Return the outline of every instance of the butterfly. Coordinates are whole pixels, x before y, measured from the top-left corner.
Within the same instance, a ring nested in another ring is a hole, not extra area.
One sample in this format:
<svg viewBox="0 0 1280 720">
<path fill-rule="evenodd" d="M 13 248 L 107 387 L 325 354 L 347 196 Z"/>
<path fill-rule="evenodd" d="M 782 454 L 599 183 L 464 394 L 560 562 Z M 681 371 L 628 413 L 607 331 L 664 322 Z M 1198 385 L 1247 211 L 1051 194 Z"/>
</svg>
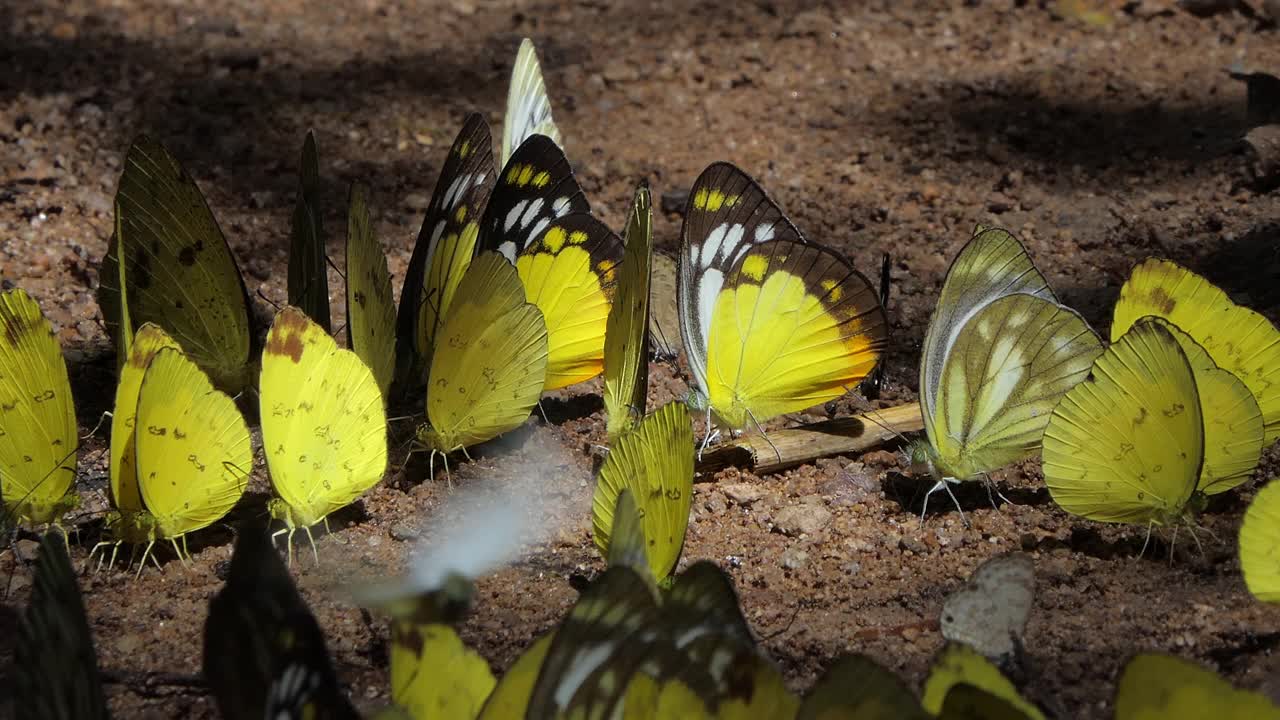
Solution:
<svg viewBox="0 0 1280 720">
<path fill-rule="evenodd" d="M 607 318 L 612 302 L 617 272 L 625 251 L 622 241 L 610 228 L 589 214 L 589 206 L 561 149 L 547 137 L 535 134 L 521 145 L 504 168 L 481 222 L 480 249 L 498 251 L 515 264 L 529 301 L 538 306 L 547 322 L 549 350 L 546 390 L 556 390 L 591 378 L 602 372 Z"/>
<path fill-rule="evenodd" d="M 183 352 L 174 347 L 136 344 L 129 362 L 147 353 L 152 354 L 140 381 L 132 433 L 112 437 L 114 442 L 133 442 L 132 475 L 125 472 L 130 466 L 122 461 L 120 474 L 113 478 L 113 497 L 128 511 L 112 530 L 118 542 L 146 543 L 139 568 L 140 573 L 156 541 L 168 539 L 181 559 L 187 552 L 176 543 L 180 537 L 213 524 L 227 514 L 244 493 L 254 463 L 248 428 L 231 398 L 213 387 L 209 378 Z M 140 496 L 142 509 L 123 506 Z"/>
<path fill-rule="evenodd" d="M 93 552 L 106 547 L 113 548 L 109 565 L 114 565 L 114 556 L 120 542 L 146 542 L 146 534 L 144 530 L 146 509 L 142 496 L 137 467 L 135 434 L 139 394 L 145 373 L 158 351 L 166 348 L 181 351 L 176 341 L 160 328 L 152 323 L 144 323 L 133 336 L 125 362 L 121 367 L 117 384 L 112 418 L 109 475 L 113 509 L 108 514 L 104 524 L 107 534 L 116 538 L 97 544 Z"/>
<path fill-rule="evenodd" d="M 382 399 L 386 402 L 396 369 L 395 336 L 396 308 L 385 254 L 372 228 L 366 200 L 366 189 L 359 184 L 352 184 L 349 195 L 348 230 L 346 252 L 346 277 L 348 345 L 372 372 Z"/>
<path fill-rule="evenodd" d="M 138 326 L 150 321 L 167 331 L 219 388 L 236 394 L 250 383 L 252 374 L 248 365 L 254 352 L 249 296 L 233 254 L 196 184 L 161 144 L 146 136 L 140 136 L 129 149 L 116 197 L 116 231 L 101 264 L 98 300 L 108 330 L 115 336 L 122 364 L 128 352 L 123 343 Z M 121 306 L 118 262 L 123 257 L 128 285 L 129 316 L 133 327 L 120 328 Z"/>
<path fill-rule="evenodd" d="M 1190 661 L 1164 654 L 1142 653 L 1131 659 L 1122 672 L 1115 697 L 1115 720 L 1188 720 L 1213 717 L 1222 720 L 1280 720 L 1280 708 L 1261 693 L 1238 689 L 1212 672 Z"/>
<path fill-rule="evenodd" d="M 600 470 L 593 498 L 592 526 L 596 545 L 603 556 L 609 557 L 615 505 L 620 492 L 628 488 L 641 516 L 645 549 L 652 577 L 661 582 L 669 576 L 676 566 L 683 544 L 691 505 L 694 463 L 694 450 L 691 421 L 684 403 L 669 403 L 641 421 L 638 427 L 615 441 Z"/>
<path fill-rule="evenodd" d="M 332 338 L 298 308 L 287 307 L 276 316 L 264 346 L 260 380 L 259 413 L 262 425 L 262 440 L 272 483 L 279 497 L 270 503 L 271 514 L 287 526 L 275 534 L 287 533 L 288 557 L 292 561 L 292 535 L 298 527 L 306 532 L 316 553 L 310 527 L 358 498 L 382 478 L 387 464 L 387 432 L 383 399 L 372 371 L 353 351 L 340 349 Z"/>
<path fill-rule="evenodd" d="M 678 293 L 681 334 L 694 379 L 690 406 L 714 415 L 717 423 L 737 431 L 785 413 L 797 411 L 838 398 L 857 385 L 875 366 L 887 341 L 887 321 L 871 283 L 836 252 L 805 239 L 755 181 L 732 164 L 716 163 L 707 168 L 692 186 L 682 230 Z"/>
<path fill-rule="evenodd" d="M 936 480 L 928 495 L 944 488 L 951 495 L 949 484 L 987 477 L 988 473 L 1033 455 L 1038 449 L 1048 416 L 1064 393 L 1084 379 L 1101 349 L 1101 341 L 1078 314 L 1058 302 L 1042 275 L 1035 268 L 1021 243 L 1006 231 L 980 227 L 952 262 L 924 339 L 918 393 L 927 438 L 912 444 L 908 451 L 914 467 Z"/>
<path fill-rule="evenodd" d="M 960 644 L 947 644 L 935 660 L 924 684 L 921 704 L 926 711 L 935 716 L 939 715 L 952 692 L 960 687 L 972 686 L 1003 701 L 1015 709 L 1021 717 L 1031 720 L 1045 720 L 1044 714 L 1034 705 L 1020 696 L 1012 682 L 1001 673 L 999 669 L 976 650 Z"/>
<path fill-rule="evenodd" d="M 924 711 L 915 695 L 891 672 L 865 656 L 851 655 L 839 659 L 829 666 L 806 697 L 795 716 L 796 720 L 834 720 L 840 718 L 856 718 L 868 720 L 928 720 L 931 716 Z"/>
<path fill-rule="evenodd" d="M 1241 526 L 1239 540 L 1240 563 L 1246 585 L 1253 595 L 1264 602 L 1280 603 L 1280 481 L 1275 481 L 1259 490 L 1246 512 Z"/>
<path fill-rule="evenodd" d="M 42 720 L 104 720 L 109 717 L 98 671 L 95 649 L 82 598 L 67 550 L 65 536 L 59 532 L 49 532 L 42 537 L 36 562 L 30 602 L 18 628 L 12 669 L 14 674 L 13 701 L 22 716 Z"/>
<path fill-rule="evenodd" d="M 354 720 L 359 717 L 339 685 L 319 625 L 298 592 L 283 561 L 264 532 L 246 528 L 238 534 L 226 584 L 211 600 L 204 628 L 203 674 L 223 718 L 308 718 L 312 720 Z"/>
<path fill-rule="evenodd" d="M 534 46 L 530 38 L 523 38 L 512 71 L 507 101 L 501 152 L 501 165 L 506 166 L 511 157 L 526 139 L 535 134 L 545 136 L 558 145 L 561 143 L 561 134 L 553 119 L 549 100 Z"/>
<path fill-rule="evenodd" d="M 1218 366 L 1236 375 L 1254 395 L 1264 417 L 1266 447 L 1280 436 L 1280 331 L 1261 314 L 1232 302 L 1224 292 L 1201 277 L 1167 260 L 1149 259 L 1136 266 L 1123 287 L 1116 304 L 1111 331 L 1112 341 L 1116 340 L 1141 318 L 1150 315 L 1162 317 L 1178 327 L 1203 348 Z"/>
<path fill-rule="evenodd" d="M 395 622 L 392 628 L 390 667 L 392 701 L 414 718 L 437 717 L 475 718 L 497 683 L 485 659 L 466 646 L 450 626 L 436 623 L 422 624 Z"/>
<path fill-rule="evenodd" d="M 302 147 L 299 172 L 300 187 L 291 222 L 287 287 L 288 305 L 299 308 L 328 333 L 330 328 L 330 316 L 327 260 L 320 208 L 318 154 L 314 133 L 308 130 Z"/>
<path fill-rule="evenodd" d="M 78 504 L 78 497 L 73 491 L 79 442 L 74 404 L 66 365 L 56 334 L 35 300 L 20 288 L 0 292 L 0 417 L 0 491 L 5 515 L 33 523 L 56 523 L 68 511 Z"/>
<path fill-rule="evenodd" d="M 994 662 L 1002 664 L 1014 659 L 1021 648 L 1022 638 L 1034 599 L 1034 564 L 1030 556 L 1023 553 L 1006 553 L 987 560 L 975 570 L 963 587 L 952 593 L 945 601 L 941 617 L 941 633 L 947 640 L 966 644 Z"/>
<path fill-rule="evenodd" d="M 494 186 L 496 176 L 489 129 L 483 117 L 474 113 L 467 117 L 451 148 L 442 168 L 407 267 L 396 320 L 397 379 L 408 389 L 416 389 L 426 382 L 427 369 L 437 334 L 464 273 L 475 254 L 480 213 L 487 203 Z M 463 232 L 470 225 L 471 232 Z"/>
<path fill-rule="evenodd" d="M 545 380 L 547 364 L 547 329 L 538 307 L 527 303 L 515 268 L 497 253 L 480 253 L 468 268 L 457 289 L 436 342 L 430 366 L 427 399 L 427 424 L 419 428 L 416 439 L 434 453 L 447 454 L 494 438 L 521 425 L 539 399 Z"/>
<path fill-rule="evenodd" d="M 1086 380 L 1065 394 L 1050 419 L 1044 435 L 1043 468 L 1046 484 L 1055 502 L 1069 512 L 1095 521 L 1167 525 L 1184 520 L 1202 504 L 1193 501 L 1206 459 L 1205 426 L 1196 373 L 1168 324 L 1156 318 L 1147 318 L 1134 325 L 1099 357 Z"/>
<path fill-rule="evenodd" d="M 608 436 L 611 441 L 636 424 L 645 414 L 647 398 L 650 282 L 652 250 L 652 205 L 648 186 L 642 184 L 636 192 L 624 235 L 625 252 L 617 285 L 616 294 L 607 316 L 603 360 L 603 399 L 606 411 Z"/>
</svg>

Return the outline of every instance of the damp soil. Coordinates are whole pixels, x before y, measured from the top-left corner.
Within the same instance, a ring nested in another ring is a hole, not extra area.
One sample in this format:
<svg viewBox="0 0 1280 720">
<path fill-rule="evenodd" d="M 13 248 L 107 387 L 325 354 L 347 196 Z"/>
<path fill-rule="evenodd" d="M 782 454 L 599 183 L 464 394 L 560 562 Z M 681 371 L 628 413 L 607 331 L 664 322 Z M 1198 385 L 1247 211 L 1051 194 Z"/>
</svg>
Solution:
<svg viewBox="0 0 1280 720">
<path fill-rule="evenodd" d="M 98 423 L 112 401 L 113 359 L 92 292 L 112 224 L 112 196 L 130 138 L 145 131 L 165 142 L 200 183 L 238 258 L 263 320 L 285 294 L 287 238 L 302 135 L 316 129 L 330 257 L 340 260 L 346 187 L 363 181 L 392 272 L 400 278 L 446 150 L 467 111 L 480 110 L 499 128 L 510 64 L 522 35 L 535 38 L 569 156 L 597 214 L 618 228 L 636 181 L 654 187 L 658 251 L 675 252 L 686 188 L 709 162 L 729 159 L 756 175 L 809 237 L 838 248 L 874 278 L 884 252 L 892 256 L 891 342 L 884 395 L 774 422 L 769 427 L 915 400 L 920 342 L 949 259 L 980 222 L 1016 231 L 1061 297 L 1101 328 L 1129 267 L 1149 254 L 1169 257 L 1200 272 L 1274 321 L 1280 313 L 1280 203 L 1254 182 L 1240 138 L 1248 129 L 1245 88 L 1225 68 L 1280 72 L 1277 31 L 1236 12 L 1196 18 L 1161 2 L 1100 3 L 1104 24 L 1054 12 L 1083 3 L 796 2 L 632 3 L 477 0 L 332 3 L 228 1 L 200 9 L 182 2 L 0 1 L 0 278 L 35 295 L 58 329 L 70 368 L 83 435 L 74 559 L 86 565 L 105 505 L 107 432 Z M 1014 548 L 1033 553 L 1039 576 L 1023 691 L 1061 717 L 1107 718 L 1118 671 L 1136 651 L 1160 650 L 1199 660 L 1241 685 L 1280 695 L 1280 609 L 1255 602 L 1242 585 L 1234 543 L 1241 516 L 1255 482 L 1213 503 L 1196 538 L 1156 533 L 1143 554 L 1144 529 L 1098 525 L 1068 516 L 1051 503 L 1034 460 L 997 474 L 995 508 L 980 488 L 959 493 L 970 526 L 944 501 L 919 518 L 925 486 L 903 474 L 892 447 L 861 456 L 826 459 L 763 478 L 736 468 L 698 479 L 683 560 L 713 559 L 734 578 L 749 622 L 794 689 L 802 692 L 837 655 L 861 651 L 918 684 L 942 642 L 935 622 L 943 601 L 985 557 Z M 510 567 L 482 578 L 463 636 L 500 672 L 573 603 L 572 577 L 601 570 L 588 522 L 593 468 L 605 438 L 598 380 L 554 394 L 523 429 L 453 464 L 454 492 L 406 452 L 414 420 L 394 422 L 389 477 L 317 537 L 318 567 L 304 544 L 293 572 L 326 633 L 342 681 L 360 706 L 373 707 L 387 699 L 386 626 L 362 615 L 341 590 L 356 578 L 396 573 L 414 548 L 457 511 L 453 498 L 519 486 L 543 529 Z M 205 718 L 217 714 L 199 682 L 201 637 L 208 601 L 226 575 L 232 532 L 220 526 L 192 536 L 189 564 L 164 551 L 142 574 L 86 570 L 81 581 L 112 708 L 120 716 Z M 16 608 L 29 596 L 31 570 L 4 553 L 0 572 L 12 585 L 0 622 L 0 669 L 10 664 Z M 651 407 L 684 394 L 683 366 L 659 362 L 652 371 Z M 262 518 L 268 485 L 260 462 L 250 494 L 230 520 Z M 1270 450 L 1257 478 L 1278 474 L 1280 453 Z M 342 276 L 330 275 L 340 323 Z"/>
</svg>

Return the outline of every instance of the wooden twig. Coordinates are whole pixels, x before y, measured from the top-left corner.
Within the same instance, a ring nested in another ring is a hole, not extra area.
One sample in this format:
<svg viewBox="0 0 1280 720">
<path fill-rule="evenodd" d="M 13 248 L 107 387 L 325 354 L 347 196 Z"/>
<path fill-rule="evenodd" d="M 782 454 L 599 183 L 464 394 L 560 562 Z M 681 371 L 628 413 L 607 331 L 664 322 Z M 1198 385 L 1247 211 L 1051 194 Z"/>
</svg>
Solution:
<svg viewBox="0 0 1280 720">
<path fill-rule="evenodd" d="M 905 433 L 919 431 L 923 426 L 919 404 L 914 402 L 860 415 L 819 422 L 794 428 L 771 431 L 764 437 L 757 433 L 750 433 L 707 451 L 697 465 L 698 481 L 707 482 L 714 481 L 713 473 L 728 467 L 741 467 L 757 474 L 771 473 L 828 456 L 865 452 Z"/>
</svg>

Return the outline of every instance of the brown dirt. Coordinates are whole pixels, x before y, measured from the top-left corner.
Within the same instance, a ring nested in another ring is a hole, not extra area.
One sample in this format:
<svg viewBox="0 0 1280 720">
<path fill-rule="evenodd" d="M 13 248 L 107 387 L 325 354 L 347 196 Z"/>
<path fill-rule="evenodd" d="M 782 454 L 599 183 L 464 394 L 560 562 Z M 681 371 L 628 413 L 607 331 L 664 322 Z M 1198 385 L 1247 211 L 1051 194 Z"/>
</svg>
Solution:
<svg viewBox="0 0 1280 720">
<path fill-rule="evenodd" d="M 522 35 L 536 40 L 567 149 L 598 214 L 618 228 L 634 182 L 647 177 L 667 210 L 708 162 L 729 158 L 757 176 L 809 236 L 849 253 L 857 266 L 874 273 L 882 251 L 894 254 L 893 340 L 884 405 L 914 399 L 919 344 L 947 263 L 978 221 L 1017 231 L 1061 295 L 1100 327 L 1131 264 L 1154 253 L 1188 264 L 1274 320 L 1280 313 L 1277 199 L 1250 188 L 1239 138 L 1246 132 L 1244 87 L 1223 72 L 1233 62 L 1274 73 L 1280 66 L 1277 34 L 1235 14 L 1199 19 L 1146 1 L 1105 28 L 1057 18 L 1036 3 L 818 2 L 625 3 L 481 0 L 318 3 L 229 1 L 208 12 L 160 0 L 126 2 L 0 2 L 0 277 L 33 293 L 62 332 L 85 435 L 110 407 L 113 363 L 91 292 L 111 228 L 111 199 L 128 141 L 143 130 L 163 139 L 201 183 L 254 291 L 281 302 L 298 151 L 306 128 L 317 129 L 332 257 L 340 257 L 346 185 L 364 181 L 393 273 L 402 274 L 442 157 L 466 111 L 480 108 L 499 127 L 510 63 Z M 942 502 L 923 525 L 917 516 L 922 488 L 881 455 L 823 461 L 768 478 L 730 470 L 698 487 L 684 558 L 713 558 L 733 574 L 749 619 L 795 689 L 805 689 L 838 654 L 861 650 L 918 683 L 941 642 L 933 622 L 944 599 L 982 559 L 1007 548 L 1028 548 L 1038 561 L 1039 592 L 1028 638 L 1033 671 L 1024 690 L 1065 717 L 1106 717 L 1118 668 L 1134 651 L 1158 649 L 1205 661 L 1241 685 L 1280 692 L 1280 609 L 1253 602 L 1241 583 L 1234 538 L 1253 485 L 1222 499 L 1204 516 L 1203 555 L 1181 541 L 1171 563 L 1164 541 L 1139 558 L 1143 530 L 1100 526 L 1071 518 L 1051 504 L 1034 462 L 998 476 L 1011 503 L 992 510 L 980 489 L 961 495 L 972 529 Z M 598 383 L 588 383 L 547 402 L 549 415 L 455 470 L 461 487 L 496 487 L 534 473 L 551 504 L 550 535 L 511 568 L 485 578 L 463 636 L 501 671 L 573 601 L 568 575 L 600 568 L 589 536 L 592 444 L 604 442 Z M 203 617 L 231 552 L 228 532 L 199 533 L 190 568 L 171 560 L 142 574 L 87 574 L 82 581 L 113 708 L 119 715 L 207 717 L 215 712 L 200 688 L 162 682 L 197 674 Z M 374 704 L 386 697 L 385 626 L 369 626 L 335 588 L 351 578 L 400 566 L 411 536 L 450 495 L 416 463 L 337 518 L 320 544 L 321 566 L 303 561 L 297 575 L 357 703 Z M 81 454 L 84 559 L 104 503 L 106 433 L 98 431 Z M 795 504 L 824 505 L 833 518 L 812 535 L 790 538 L 772 530 L 777 512 Z M 657 366 L 650 401 L 663 402 L 684 392 L 677 370 Z M 656 220 L 657 246 L 669 253 L 678 243 L 679 217 L 668 210 Z M 727 500 L 722 483 L 753 483 L 764 497 L 746 507 Z M 17 568 L 12 602 L 26 602 L 29 570 Z M 0 647 L 12 637 L 13 614 L 0 615 Z M 1258 475 L 1271 478 L 1280 464 L 1273 448 Z M 262 512 L 261 493 L 241 513 Z"/>
</svg>

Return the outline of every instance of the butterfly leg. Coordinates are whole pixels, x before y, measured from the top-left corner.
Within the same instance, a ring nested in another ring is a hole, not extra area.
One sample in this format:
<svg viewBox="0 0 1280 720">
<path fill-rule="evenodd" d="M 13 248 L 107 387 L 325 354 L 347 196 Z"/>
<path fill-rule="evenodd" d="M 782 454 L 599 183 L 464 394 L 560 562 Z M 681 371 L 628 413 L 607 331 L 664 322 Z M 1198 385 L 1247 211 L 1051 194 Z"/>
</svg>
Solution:
<svg viewBox="0 0 1280 720">
<path fill-rule="evenodd" d="M 958 482 L 953 478 L 942 478 L 936 482 L 926 495 L 921 515 L 921 522 L 924 523 L 928 500 L 931 495 L 940 490 L 945 490 L 948 495 L 952 500 L 956 508 L 959 513 L 963 524 L 966 528 L 969 527 L 969 523 L 960 504 L 951 489 L 950 485 Z"/>
<path fill-rule="evenodd" d="M 317 568 L 319 565 L 318 551 L 311 531 L 310 526 L 305 526 L 304 529 L 307 535 L 310 544 L 312 548 L 315 561 Z"/>
<path fill-rule="evenodd" d="M 538 400 L 537 406 L 542 417 L 545 423 L 549 425 L 551 424 L 545 412 L 541 399 Z"/>
<path fill-rule="evenodd" d="M 752 412 L 748 409 L 748 416 L 756 427 L 757 430 L 774 451 L 778 462 L 781 463 L 782 459 L 781 453 L 768 436 Z"/>
<path fill-rule="evenodd" d="M 146 560 L 150 557 L 154 560 L 151 551 L 155 543 L 154 539 L 150 539 L 143 552 L 141 560 L 139 563 L 138 569 L 135 575 L 135 580 L 140 577 L 142 571 L 145 567 Z M 160 567 L 157 560 L 157 567 Z"/>
<path fill-rule="evenodd" d="M 1154 525 L 1154 523 L 1148 523 L 1147 530 L 1143 545 L 1139 553 L 1139 559 L 1144 555 L 1149 543 Z"/>
<path fill-rule="evenodd" d="M 292 528 L 287 526 L 272 534 L 271 538 L 273 546 L 277 537 L 287 533 L 286 541 L 287 553 L 287 563 L 291 568 L 292 560 L 292 549 L 291 544 Z"/>
</svg>

